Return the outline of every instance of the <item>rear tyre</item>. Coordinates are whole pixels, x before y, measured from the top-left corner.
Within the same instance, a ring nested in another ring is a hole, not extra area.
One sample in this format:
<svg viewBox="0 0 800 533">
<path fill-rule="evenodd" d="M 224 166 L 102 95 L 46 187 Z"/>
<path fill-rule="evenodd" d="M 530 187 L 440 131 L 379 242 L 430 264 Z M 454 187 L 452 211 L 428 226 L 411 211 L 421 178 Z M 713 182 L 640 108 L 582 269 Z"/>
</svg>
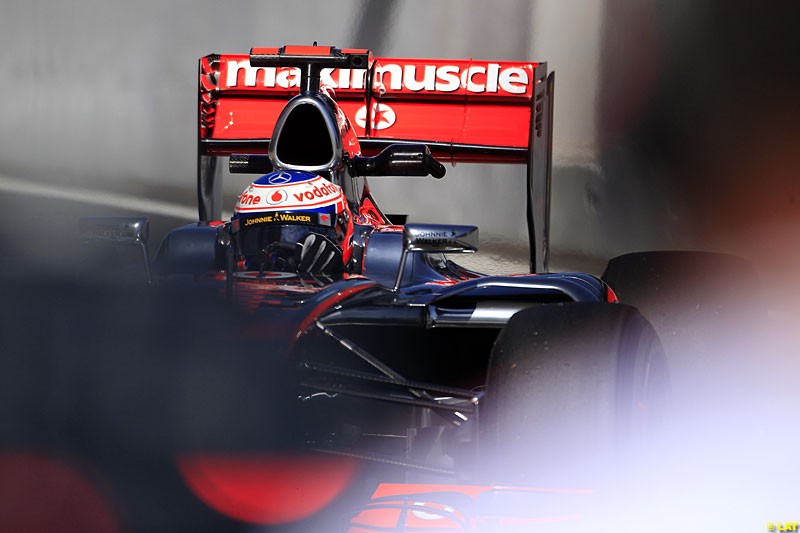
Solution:
<svg viewBox="0 0 800 533">
<path fill-rule="evenodd" d="M 567 303 L 529 308 L 514 315 L 497 339 L 490 358 L 485 399 L 480 406 L 481 452 L 489 468 L 486 474 L 491 481 L 510 484 L 523 483 L 562 484 L 572 482 L 593 482 L 645 446 L 663 414 L 668 386 L 667 371 L 660 343 L 651 325 L 632 306 L 598 303 Z"/>
</svg>

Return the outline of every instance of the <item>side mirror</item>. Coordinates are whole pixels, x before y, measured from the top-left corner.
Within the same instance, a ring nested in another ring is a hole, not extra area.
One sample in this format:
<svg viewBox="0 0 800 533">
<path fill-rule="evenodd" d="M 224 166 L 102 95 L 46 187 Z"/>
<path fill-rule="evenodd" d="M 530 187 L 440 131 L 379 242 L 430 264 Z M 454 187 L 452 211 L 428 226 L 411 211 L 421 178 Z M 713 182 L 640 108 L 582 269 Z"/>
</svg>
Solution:
<svg viewBox="0 0 800 533">
<path fill-rule="evenodd" d="M 232 174 L 244 173 L 253 174 L 265 174 L 273 171 L 274 168 L 268 156 L 255 154 L 234 154 L 229 157 L 229 172 Z"/>
<path fill-rule="evenodd" d="M 82 240 L 87 243 L 101 244 L 112 246 L 124 246 L 131 245 L 140 247 L 145 268 L 145 272 L 148 284 L 152 283 L 147 246 L 149 235 L 149 219 L 142 217 L 86 217 L 79 220 L 79 233 Z"/>
<path fill-rule="evenodd" d="M 407 254 L 411 252 L 434 253 L 453 253 L 474 252 L 478 251 L 478 230 L 477 226 L 429 224 L 408 224 L 404 227 L 403 238 L 403 250 L 393 290 L 397 291 L 400 287 L 404 272 Z"/>
<path fill-rule="evenodd" d="M 356 157 L 349 161 L 349 169 L 351 174 L 355 176 L 425 176 L 430 175 L 438 179 L 442 178 L 446 173 L 446 168 L 434 158 L 427 146 L 423 144 L 394 144 L 387 147 L 374 157 Z"/>
<path fill-rule="evenodd" d="M 409 224 L 404 227 L 403 242 L 404 250 L 410 252 L 446 253 L 463 252 L 476 252 L 478 248 L 478 228 L 474 226 L 428 224 Z"/>
<path fill-rule="evenodd" d="M 120 244 L 146 244 L 149 237 L 149 219 L 142 217 L 84 217 L 79 220 L 79 230 L 81 238 L 87 241 L 102 241 Z"/>
</svg>

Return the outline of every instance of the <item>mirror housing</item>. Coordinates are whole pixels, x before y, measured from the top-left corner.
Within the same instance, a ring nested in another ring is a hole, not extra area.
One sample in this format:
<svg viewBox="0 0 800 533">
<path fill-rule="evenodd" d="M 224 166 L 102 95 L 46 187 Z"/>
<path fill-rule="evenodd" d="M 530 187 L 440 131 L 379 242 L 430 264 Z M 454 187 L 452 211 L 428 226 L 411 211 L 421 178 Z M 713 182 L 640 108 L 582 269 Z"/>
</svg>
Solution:
<svg viewBox="0 0 800 533">
<path fill-rule="evenodd" d="M 404 227 L 403 240 L 404 250 L 410 252 L 444 253 L 465 252 L 476 252 L 478 248 L 478 228 L 474 226 L 466 226 L 431 224 L 409 224 Z"/>
<path fill-rule="evenodd" d="M 405 267 L 407 254 L 416 252 L 427 253 L 453 253 L 476 252 L 478 248 L 479 227 L 463 225 L 422 224 L 406 224 L 403 230 L 403 250 L 393 291 L 399 290 Z"/>
<path fill-rule="evenodd" d="M 146 245 L 149 237 L 149 219 L 142 217 L 84 217 L 79 220 L 79 231 L 82 239 L 88 241 L 103 241 L 121 244 L 139 244 Z"/>
<path fill-rule="evenodd" d="M 392 144 L 373 157 L 356 157 L 351 159 L 348 164 L 351 175 L 356 176 L 426 176 L 430 175 L 438 179 L 442 178 L 446 173 L 445 167 L 435 159 L 426 145 L 422 144 Z"/>
<path fill-rule="evenodd" d="M 148 285 L 152 283 L 149 258 L 147 248 L 147 244 L 149 237 L 149 220 L 144 217 L 84 217 L 79 220 L 79 233 L 82 240 L 86 243 L 97 243 L 110 246 L 127 246 L 132 245 L 140 247 L 144 264 L 146 277 Z"/>
<path fill-rule="evenodd" d="M 243 173 L 254 174 L 265 174 L 274 171 L 272 163 L 267 155 L 253 154 L 234 154 L 229 157 L 229 172 L 232 174 L 239 174 Z"/>
</svg>

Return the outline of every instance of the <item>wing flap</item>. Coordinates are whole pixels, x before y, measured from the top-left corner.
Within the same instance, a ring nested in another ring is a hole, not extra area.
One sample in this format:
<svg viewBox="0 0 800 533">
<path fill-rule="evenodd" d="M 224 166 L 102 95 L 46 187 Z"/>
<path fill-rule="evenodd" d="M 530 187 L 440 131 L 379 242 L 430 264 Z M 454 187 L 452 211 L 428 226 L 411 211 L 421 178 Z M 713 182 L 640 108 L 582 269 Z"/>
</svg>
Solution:
<svg viewBox="0 0 800 533">
<path fill-rule="evenodd" d="M 376 58 L 368 69 L 327 68 L 321 71 L 321 83 L 335 94 L 338 104 L 350 118 L 366 153 L 388 141 L 423 142 L 448 148 L 441 150 L 451 161 L 526 162 L 525 152 L 529 149 L 534 88 L 546 78 L 546 65 L 537 63 L 463 60 Z M 264 153 L 277 118 L 286 101 L 299 91 L 300 73 L 297 67 L 266 66 L 252 67 L 248 55 L 212 55 L 200 60 L 200 138 L 202 154 L 227 155 L 245 150 L 250 153 Z M 510 150 L 484 150 L 482 156 L 475 146 Z"/>
</svg>

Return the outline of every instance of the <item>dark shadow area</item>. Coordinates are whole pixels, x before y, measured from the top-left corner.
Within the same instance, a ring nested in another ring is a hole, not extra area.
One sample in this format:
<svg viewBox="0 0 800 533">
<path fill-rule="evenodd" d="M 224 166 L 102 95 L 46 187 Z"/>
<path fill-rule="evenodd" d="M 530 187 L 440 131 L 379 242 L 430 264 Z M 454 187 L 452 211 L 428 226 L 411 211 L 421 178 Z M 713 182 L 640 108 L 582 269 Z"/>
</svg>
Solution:
<svg viewBox="0 0 800 533">
<path fill-rule="evenodd" d="M 608 235 L 623 235 L 632 228 L 656 246 L 689 247 L 741 253 L 755 260 L 764 253 L 756 227 L 797 228 L 800 218 L 796 177 L 800 169 L 796 147 L 800 138 L 800 108 L 796 96 L 800 90 L 800 77 L 793 65 L 800 50 L 794 24 L 800 14 L 797 2 L 781 1 L 746 6 L 733 2 L 633 2 L 615 0 L 608 3 L 601 56 L 601 74 L 597 116 L 600 161 L 606 180 Z"/>
<path fill-rule="evenodd" d="M 212 510 L 189 490 L 176 465 L 179 458 L 206 455 L 234 458 L 282 456 L 297 449 L 298 436 L 294 429 L 292 367 L 280 350 L 270 350 L 268 330 L 254 328 L 252 319 L 213 295 L 183 290 L 149 290 L 141 286 L 121 286 L 40 276 L 0 278 L 0 407 L 0 486 L 5 497 L 0 498 L 0 518 L 6 530 L 115 531 L 239 531 L 244 525 Z"/>
</svg>

